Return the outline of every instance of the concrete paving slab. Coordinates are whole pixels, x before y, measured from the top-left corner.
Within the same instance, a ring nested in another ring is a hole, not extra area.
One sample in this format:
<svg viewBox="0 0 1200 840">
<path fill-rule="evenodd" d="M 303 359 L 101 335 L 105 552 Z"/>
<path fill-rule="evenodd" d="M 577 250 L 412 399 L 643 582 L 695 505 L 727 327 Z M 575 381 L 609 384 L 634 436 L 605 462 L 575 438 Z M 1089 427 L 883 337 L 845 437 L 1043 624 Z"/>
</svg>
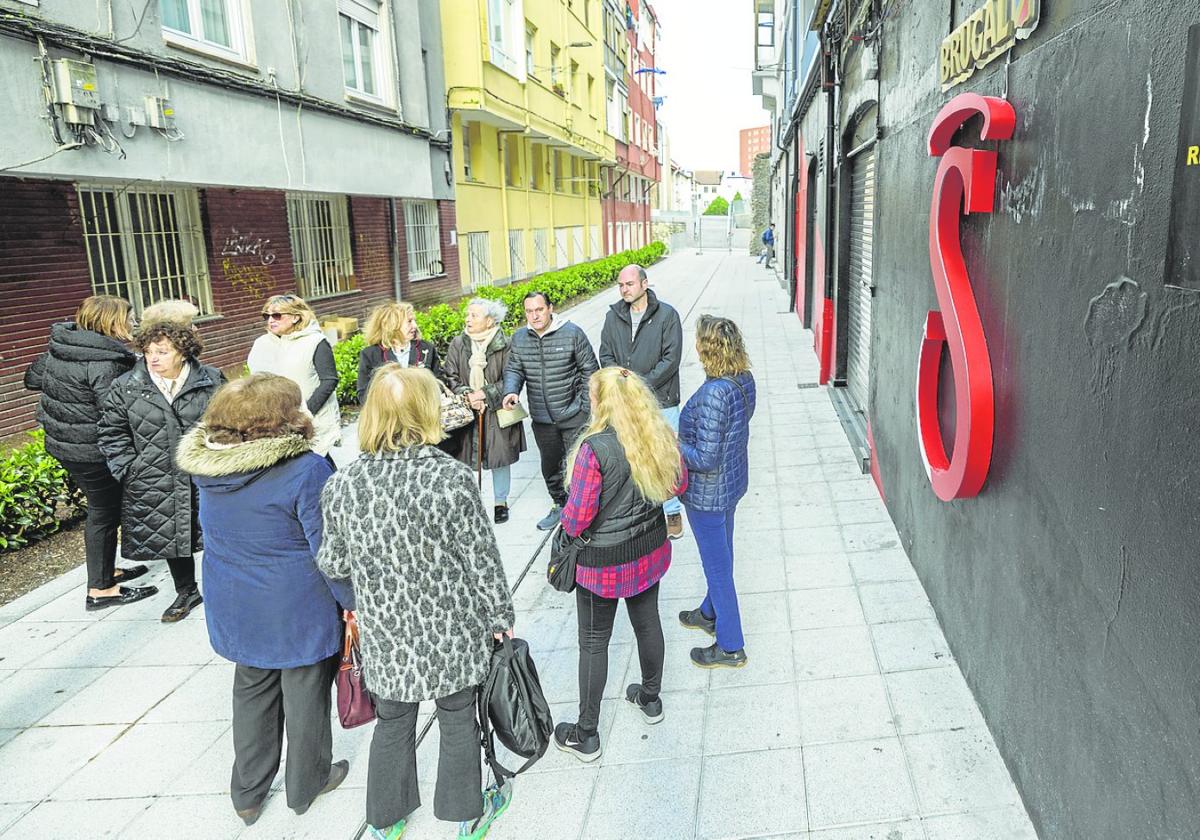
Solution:
<svg viewBox="0 0 1200 840">
<path fill-rule="evenodd" d="M 906 821 L 838 828 L 811 832 L 808 836 L 808 840 L 927 840 L 921 821 Z"/>
<path fill-rule="evenodd" d="M 242 833 L 244 826 L 230 804 L 229 797 L 226 793 L 188 796 L 165 796 L 154 799 L 148 807 L 137 815 L 119 834 L 120 840 L 142 840 L 146 838 L 160 836 L 165 827 L 169 827 L 170 840 L 233 840 Z"/>
<path fill-rule="evenodd" d="M 852 586 L 827 589 L 806 589 L 789 592 L 788 597 L 792 628 L 796 630 L 804 630 L 863 625 L 865 621 L 862 608 L 856 588 Z"/>
<path fill-rule="evenodd" d="M 1014 806 L 991 811 L 931 817 L 923 820 L 928 840 L 1037 840 L 1037 836 L 1023 808 Z"/>
<path fill-rule="evenodd" d="M 881 676 L 872 674 L 859 676 L 800 682 L 798 688 L 802 745 L 806 747 L 815 744 L 885 738 L 892 738 L 897 734 L 885 685 Z"/>
<path fill-rule="evenodd" d="M 807 826 L 806 796 L 802 755 L 798 748 L 709 756 L 704 759 L 698 822 L 696 837 L 702 840 L 717 840 L 774 835 L 784 832 L 803 831 Z M 753 795 L 731 795 L 732 791 L 744 790 L 748 780 L 753 780 Z"/>
<path fill-rule="evenodd" d="M 0 788 L 0 802 L 37 802 L 47 797 L 69 777 L 117 739 L 124 727 L 117 725 L 102 726 L 44 727 L 29 728 L 0 748 L 0 777 L 6 781 Z"/>
<path fill-rule="evenodd" d="M 102 668 L 74 668 L 44 669 L 27 668 L 12 673 L 0 697 L 0 719 L 6 727 L 22 728 L 32 726 L 72 698 L 89 685 L 108 672 Z"/>
<path fill-rule="evenodd" d="M 77 803 L 67 802 L 43 802 L 39 804 L 4 832 L 8 836 L 23 838 L 55 838 L 76 837 L 85 832 L 88 838 L 114 838 L 119 836 L 124 826 L 154 803 L 151 798 L 133 799 L 102 799 L 88 803 L 85 814 Z"/>
<path fill-rule="evenodd" d="M 138 720 L 191 676 L 199 670 L 198 666 L 157 667 L 118 668 L 109 670 L 65 703 L 40 720 L 39 724 L 46 726 L 71 726 L 121 723 L 128 724 Z"/>
<path fill-rule="evenodd" d="M 900 734 L 904 735 L 943 730 L 985 727 L 982 715 L 958 667 L 946 667 L 921 670 L 895 672 L 885 675 L 888 692 Z"/>
<path fill-rule="evenodd" d="M 916 816 L 918 812 L 916 800 L 907 773 L 903 751 L 897 738 L 812 745 L 803 751 L 807 788 L 810 825 L 814 829 L 857 823 L 873 823 Z"/>
<path fill-rule="evenodd" d="M 869 584 L 860 582 L 858 589 L 861 598 L 862 608 L 867 620 L 871 624 L 935 618 L 932 606 L 921 584 L 916 581 L 901 581 Z"/>
<path fill-rule="evenodd" d="M 1019 804 L 1019 797 L 990 735 L 985 728 L 967 730 L 932 732 L 902 737 L 922 814 L 927 815 L 946 813 L 983 811 Z"/>
<path fill-rule="evenodd" d="M 774 685 L 759 685 L 728 688 L 709 688 L 704 736 L 704 753 L 710 755 L 766 749 L 782 749 L 800 746 L 799 715 L 794 693 Z"/>
<path fill-rule="evenodd" d="M 881 669 L 887 672 L 940 667 L 950 664 L 953 660 L 947 643 L 936 619 L 918 620 L 871 625 L 871 632 L 877 651 Z"/>
<path fill-rule="evenodd" d="M 868 629 L 863 625 L 855 626 L 797 631 L 793 633 L 793 647 L 796 660 L 796 672 L 799 679 L 823 679 L 877 673 L 878 666 Z"/>
<path fill-rule="evenodd" d="M 686 840 L 694 837 L 698 795 L 700 784 L 700 764 L 692 758 L 648 763 L 605 766 L 600 769 L 582 836 L 590 840 L 627 840 L 632 837 L 653 837 L 657 840 Z"/>
</svg>

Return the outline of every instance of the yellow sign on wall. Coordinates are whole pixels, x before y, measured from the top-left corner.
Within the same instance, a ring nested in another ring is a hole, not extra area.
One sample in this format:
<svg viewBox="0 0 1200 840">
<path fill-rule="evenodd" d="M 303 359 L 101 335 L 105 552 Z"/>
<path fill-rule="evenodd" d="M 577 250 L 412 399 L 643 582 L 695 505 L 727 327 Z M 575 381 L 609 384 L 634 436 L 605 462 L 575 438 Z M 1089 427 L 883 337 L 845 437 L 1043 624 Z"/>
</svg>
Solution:
<svg viewBox="0 0 1200 840">
<path fill-rule="evenodd" d="M 984 5 L 951 33 L 940 45 L 939 78 L 944 91 L 962 82 L 1013 47 L 1017 41 L 1028 38 L 1040 22 L 1041 0 L 986 0 Z"/>
</svg>

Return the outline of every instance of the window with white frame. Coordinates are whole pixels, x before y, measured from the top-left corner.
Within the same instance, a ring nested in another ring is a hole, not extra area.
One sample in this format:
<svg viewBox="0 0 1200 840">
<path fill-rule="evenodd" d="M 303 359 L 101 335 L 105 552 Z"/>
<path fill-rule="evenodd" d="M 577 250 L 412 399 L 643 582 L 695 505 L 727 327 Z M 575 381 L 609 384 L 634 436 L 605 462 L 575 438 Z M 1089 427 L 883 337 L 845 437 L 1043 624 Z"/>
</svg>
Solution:
<svg viewBox="0 0 1200 840">
<path fill-rule="evenodd" d="M 403 205 L 409 274 L 409 279 L 414 281 L 431 278 L 445 273 L 442 257 L 439 220 L 436 200 L 404 200 Z"/>
<path fill-rule="evenodd" d="M 212 295 L 197 191 L 193 189 L 151 189 L 132 187 L 117 189 L 105 186 L 78 185 L 79 209 L 93 292 L 112 295 L 129 300 L 136 314 L 160 300 L 187 299 L 196 304 L 202 314 L 213 314 Z"/>
<path fill-rule="evenodd" d="M 286 202 L 295 276 L 301 296 L 305 298 L 317 298 L 353 290 L 355 286 L 354 270 L 350 234 L 347 196 L 294 192 L 287 194 Z"/>
<path fill-rule="evenodd" d="M 251 58 L 248 47 L 250 43 L 249 4 L 246 0 L 159 0 L 164 40 L 171 43 L 230 59 L 245 61 Z"/>
<path fill-rule="evenodd" d="M 526 72 L 527 76 L 536 76 L 536 34 L 537 30 L 535 26 L 527 22 L 525 30 L 525 50 Z"/>
<path fill-rule="evenodd" d="M 517 24 L 523 22 L 519 0 L 488 0 L 488 33 L 490 52 L 490 62 L 516 77 L 519 72 L 519 64 L 520 36 L 516 28 Z"/>
<path fill-rule="evenodd" d="M 338 0 L 339 19 L 345 88 L 350 95 L 385 104 L 390 100 L 387 83 L 389 63 L 384 22 L 384 8 L 381 0 Z"/>
</svg>

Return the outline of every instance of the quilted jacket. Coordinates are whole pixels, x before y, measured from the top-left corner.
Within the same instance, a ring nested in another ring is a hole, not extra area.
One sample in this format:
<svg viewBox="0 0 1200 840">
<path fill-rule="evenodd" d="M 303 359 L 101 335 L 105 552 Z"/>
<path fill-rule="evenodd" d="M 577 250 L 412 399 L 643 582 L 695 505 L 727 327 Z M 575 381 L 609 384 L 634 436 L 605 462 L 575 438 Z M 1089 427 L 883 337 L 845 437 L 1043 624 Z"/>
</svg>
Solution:
<svg viewBox="0 0 1200 840">
<path fill-rule="evenodd" d="M 103 401 L 114 380 L 131 369 L 136 361 L 135 355 L 116 339 L 78 327 L 71 322 L 52 325 L 48 349 L 26 371 L 24 382 L 26 388 L 42 392 L 37 418 L 45 430 L 45 450 L 62 462 L 103 463 L 105 459 L 98 446 L 98 427 Z"/>
<path fill-rule="evenodd" d="M 190 373 L 173 402 L 169 403 L 151 380 L 144 360 L 139 360 L 133 370 L 115 380 L 105 399 L 99 432 L 99 445 L 115 478 L 123 483 L 121 553 L 126 559 L 144 561 L 189 556 L 202 548 L 195 489 L 188 475 L 176 466 L 174 453 L 184 434 L 200 420 L 212 395 L 225 379 L 219 370 L 189 360 Z"/>
<path fill-rule="evenodd" d="M 526 385 L 531 418 L 534 422 L 546 424 L 570 421 L 589 407 L 588 379 L 598 368 L 597 360 L 587 336 L 580 327 L 569 321 L 561 321 L 556 318 L 544 335 L 540 336 L 528 327 L 519 328 L 513 335 L 504 377 L 504 394 L 519 394 L 522 386 Z"/>
<path fill-rule="evenodd" d="M 733 378 L 708 378 L 685 404 L 679 419 L 679 445 L 689 472 L 689 484 L 680 498 L 684 505 L 698 511 L 723 511 L 732 509 L 746 492 L 748 484 L 748 451 L 749 423 L 756 407 L 756 389 L 752 373 L 744 372 Z"/>
<path fill-rule="evenodd" d="M 630 305 L 623 300 L 614 303 L 607 314 L 602 331 L 599 358 L 601 366 L 622 366 L 640 374 L 655 393 L 661 406 L 666 407 L 678 406 L 680 401 L 680 384 L 679 369 L 683 351 L 683 335 L 680 317 L 674 308 L 658 299 L 653 290 L 648 290 L 648 304 L 636 334 L 633 333 Z"/>
</svg>

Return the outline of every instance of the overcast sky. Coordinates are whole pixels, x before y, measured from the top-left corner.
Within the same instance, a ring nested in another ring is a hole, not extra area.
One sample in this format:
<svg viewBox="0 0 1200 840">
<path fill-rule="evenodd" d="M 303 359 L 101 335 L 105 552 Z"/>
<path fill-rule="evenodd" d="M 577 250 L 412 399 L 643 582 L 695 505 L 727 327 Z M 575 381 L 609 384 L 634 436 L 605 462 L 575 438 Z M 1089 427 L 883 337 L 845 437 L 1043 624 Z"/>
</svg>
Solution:
<svg viewBox="0 0 1200 840">
<path fill-rule="evenodd" d="M 751 69 L 753 65 L 754 20 L 751 0 L 649 0 L 660 20 L 662 34 L 656 62 L 668 74 L 659 78 L 659 93 L 666 97 L 659 114 L 667 128 L 673 159 L 687 169 L 737 169 L 739 129 L 770 124 L 770 114 L 761 107 L 761 100 L 751 92 Z"/>
</svg>

